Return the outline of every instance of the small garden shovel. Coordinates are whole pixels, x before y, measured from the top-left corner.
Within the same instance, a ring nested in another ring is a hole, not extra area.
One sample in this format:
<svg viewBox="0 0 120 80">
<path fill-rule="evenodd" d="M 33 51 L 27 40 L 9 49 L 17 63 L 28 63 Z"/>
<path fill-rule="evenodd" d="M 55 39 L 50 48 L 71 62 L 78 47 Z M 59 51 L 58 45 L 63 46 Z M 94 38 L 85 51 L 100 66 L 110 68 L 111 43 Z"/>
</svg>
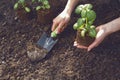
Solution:
<svg viewBox="0 0 120 80">
<path fill-rule="evenodd" d="M 40 46 L 45 49 L 48 51 L 46 52 L 50 52 L 51 50 L 57 42 L 58 40 L 59 39 L 55 37 L 57 37 L 56 30 L 52 32 L 51 31 L 51 35 L 49 37 L 48 34 L 44 32 L 41 37 L 38 41 L 37 43 L 39 47 Z"/>
</svg>

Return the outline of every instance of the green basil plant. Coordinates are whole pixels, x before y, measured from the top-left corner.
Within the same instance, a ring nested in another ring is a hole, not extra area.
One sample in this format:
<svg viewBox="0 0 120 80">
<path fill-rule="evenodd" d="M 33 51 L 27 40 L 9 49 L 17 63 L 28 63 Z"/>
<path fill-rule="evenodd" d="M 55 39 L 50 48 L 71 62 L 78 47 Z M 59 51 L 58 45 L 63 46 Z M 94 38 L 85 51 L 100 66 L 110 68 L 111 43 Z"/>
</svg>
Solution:
<svg viewBox="0 0 120 80">
<path fill-rule="evenodd" d="M 14 5 L 14 10 L 18 10 L 19 9 L 19 5 L 20 7 L 25 9 L 25 11 L 29 13 L 31 10 L 30 8 L 26 6 L 25 0 L 18 0 Z"/>
<path fill-rule="evenodd" d="M 75 12 L 77 14 L 81 16 L 82 17 L 78 18 L 77 22 L 73 25 L 73 29 L 76 30 L 81 30 L 81 36 L 84 37 L 85 37 L 86 34 L 90 35 L 89 36 L 94 38 L 95 37 L 97 33 L 95 29 L 95 25 L 94 27 L 93 22 L 94 22 L 96 18 L 96 14 L 94 10 L 91 9 L 93 8 L 92 4 L 83 4 L 85 5 L 80 5 L 76 7 Z"/>
<path fill-rule="evenodd" d="M 33 3 L 36 2 L 41 5 L 36 6 L 36 10 L 45 9 L 50 9 L 50 5 L 48 0 L 32 0 Z"/>
</svg>

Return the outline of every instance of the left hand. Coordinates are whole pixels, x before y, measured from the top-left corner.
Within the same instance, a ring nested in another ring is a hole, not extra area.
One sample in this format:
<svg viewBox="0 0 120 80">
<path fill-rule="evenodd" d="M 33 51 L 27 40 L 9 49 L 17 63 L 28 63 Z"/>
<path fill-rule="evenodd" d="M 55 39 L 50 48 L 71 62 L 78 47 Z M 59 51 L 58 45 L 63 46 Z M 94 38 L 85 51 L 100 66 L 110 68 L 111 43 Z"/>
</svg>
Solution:
<svg viewBox="0 0 120 80">
<path fill-rule="evenodd" d="M 75 41 L 74 44 L 74 46 L 78 47 L 76 48 L 87 49 L 87 51 L 89 51 L 95 47 L 96 47 L 103 41 L 105 37 L 109 34 L 106 28 L 108 27 L 104 25 L 100 25 L 102 26 L 99 26 L 96 28 L 97 32 L 97 34 L 94 42 L 87 47 L 80 45 Z"/>
</svg>

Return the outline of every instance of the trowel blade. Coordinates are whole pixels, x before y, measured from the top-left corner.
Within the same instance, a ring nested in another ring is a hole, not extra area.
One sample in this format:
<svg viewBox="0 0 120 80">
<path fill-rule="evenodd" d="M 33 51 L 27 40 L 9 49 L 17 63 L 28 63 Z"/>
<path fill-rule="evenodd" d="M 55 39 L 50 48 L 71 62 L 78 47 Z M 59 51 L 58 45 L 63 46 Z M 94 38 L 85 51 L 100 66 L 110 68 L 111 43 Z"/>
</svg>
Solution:
<svg viewBox="0 0 120 80">
<path fill-rule="evenodd" d="M 45 48 L 48 52 L 51 51 L 51 50 L 57 42 L 59 40 L 57 39 L 54 40 L 52 37 L 50 37 L 44 32 L 41 37 L 38 41 L 37 44 L 42 47 Z"/>
</svg>

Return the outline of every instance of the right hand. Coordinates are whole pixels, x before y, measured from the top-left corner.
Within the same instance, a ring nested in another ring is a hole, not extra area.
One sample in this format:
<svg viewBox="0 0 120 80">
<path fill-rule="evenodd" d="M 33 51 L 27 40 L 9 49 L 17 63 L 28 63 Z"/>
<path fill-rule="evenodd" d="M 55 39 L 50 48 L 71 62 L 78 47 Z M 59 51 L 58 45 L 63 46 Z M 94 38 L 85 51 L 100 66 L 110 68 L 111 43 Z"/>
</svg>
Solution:
<svg viewBox="0 0 120 80">
<path fill-rule="evenodd" d="M 57 35 L 58 34 L 62 32 L 67 26 L 69 21 L 70 21 L 70 16 L 72 16 L 68 13 L 66 12 L 68 11 L 63 10 L 57 17 L 53 19 L 52 31 L 56 30 Z"/>
</svg>

